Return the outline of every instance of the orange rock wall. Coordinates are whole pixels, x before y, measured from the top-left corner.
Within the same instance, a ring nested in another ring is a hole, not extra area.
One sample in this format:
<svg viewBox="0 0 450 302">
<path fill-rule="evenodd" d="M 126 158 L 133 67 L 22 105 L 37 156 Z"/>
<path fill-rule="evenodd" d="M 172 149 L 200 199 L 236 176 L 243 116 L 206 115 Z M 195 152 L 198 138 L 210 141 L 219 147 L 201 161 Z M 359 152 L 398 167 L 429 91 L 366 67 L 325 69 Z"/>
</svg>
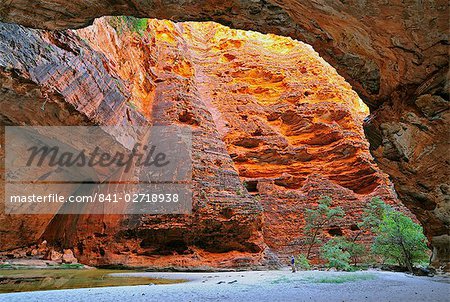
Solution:
<svg viewBox="0 0 450 302">
<path fill-rule="evenodd" d="M 371 110 L 371 115 L 365 124 L 366 135 L 371 145 L 371 152 L 382 170 L 390 175 L 400 199 L 419 219 L 434 250 L 432 263 L 436 267 L 450 268 L 450 216 L 448 180 L 450 176 L 449 141 L 449 56 L 449 2 L 445 0 L 429 1 L 396 0 L 386 1 L 375 0 L 371 1 L 348 0 L 344 1 L 289 0 L 169 1 L 71 0 L 16 0 L 0 2 L 0 20 L 37 28 L 52 29 L 80 28 L 91 24 L 95 18 L 110 15 L 127 15 L 184 21 L 194 20 L 205 21 L 212 20 L 231 27 L 289 36 L 306 42 L 311 45 L 347 79 Z"/>
<path fill-rule="evenodd" d="M 356 233 L 355 225 L 365 204 L 374 196 L 379 196 L 391 203 L 398 204 L 387 178 L 375 165 L 370 155 L 362 130 L 363 119 L 368 115 L 368 109 L 342 77 L 309 46 L 289 38 L 235 30 L 213 23 L 178 23 L 150 20 L 146 33 L 117 33 L 111 26 L 118 19 L 96 20 L 93 26 L 77 31 L 92 47 L 106 56 L 112 71 L 126 81 L 128 89 L 133 92 L 131 102 L 151 121 L 161 121 L 190 124 L 195 128 L 207 128 L 225 142 L 226 153 L 233 161 L 233 167 L 227 167 L 223 161 L 217 162 L 218 172 L 212 182 L 228 181 L 220 174 L 223 169 L 237 172 L 246 189 L 240 186 L 230 193 L 239 199 L 248 194 L 263 207 L 263 221 L 262 230 L 264 242 L 281 257 L 302 251 L 304 221 L 303 216 L 304 209 L 314 204 L 321 195 L 330 195 L 349 215 L 338 227 L 347 235 Z M 206 194 L 212 185 L 203 183 L 198 199 L 198 203 L 212 202 Z M 177 107 L 161 111 L 161 102 L 168 103 L 170 98 L 179 98 Z M 193 155 L 202 162 L 209 157 L 207 148 L 203 148 Z M 210 114 L 211 120 L 205 121 L 199 113 L 200 108 Z M 179 101 L 191 98 L 197 101 L 184 104 Z M 218 194 L 231 194 L 219 186 Z M 210 197 L 223 205 L 223 201 L 216 195 Z M 226 210 L 230 216 L 236 215 L 236 210 Z M 194 175 L 199 176 L 200 171 L 194 171 Z"/>
<path fill-rule="evenodd" d="M 309 46 L 289 38 L 234 30 L 212 23 L 178 23 L 150 20 L 144 32 L 131 29 L 120 23 L 121 18 L 98 19 L 93 26 L 76 31 L 52 32 L 25 29 L 15 25 L 0 24 L 0 33 L 3 37 L 0 51 L 10 51 L 0 66 L 3 92 L 0 99 L 2 118 L 7 125 L 116 124 L 177 124 L 190 126 L 193 131 L 193 215 L 110 215 L 0 216 L 2 236 L 0 249 L 4 251 L 47 240 L 50 246 L 73 249 L 80 262 L 95 265 L 120 265 L 167 267 L 250 267 L 277 263 L 276 257 L 283 258 L 303 251 L 304 209 L 313 205 L 323 195 L 330 196 L 349 213 L 345 220 L 329 229 L 339 229 L 343 234 L 353 235 L 364 204 L 374 196 L 380 196 L 389 202 L 398 205 L 386 176 L 374 165 L 362 132 L 362 122 L 369 111 L 346 81 Z M 26 236 L 17 236 L 17 228 L 25 231 Z M 361 238 L 366 243 L 371 234 L 364 234 Z"/>
</svg>

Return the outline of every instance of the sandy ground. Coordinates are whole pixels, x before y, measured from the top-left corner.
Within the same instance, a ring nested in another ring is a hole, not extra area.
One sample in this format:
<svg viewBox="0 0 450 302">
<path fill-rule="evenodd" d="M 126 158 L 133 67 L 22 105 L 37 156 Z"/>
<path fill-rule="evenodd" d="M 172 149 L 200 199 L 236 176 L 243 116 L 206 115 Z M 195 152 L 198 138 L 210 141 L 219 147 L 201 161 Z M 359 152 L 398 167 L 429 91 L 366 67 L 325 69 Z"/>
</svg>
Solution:
<svg viewBox="0 0 450 302">
<path fill-rule="evenodd" d="M 136 275 L 163 278 L 178 278 L 190 280 L 186 283 L 167 285 L 151 285 L 47 291 L 1 294 L 0 301 L 12 302 L 17 301 L 84 301 L 88 302 L 119 301 L 156 301 L 161 302 L 170 301 L 183 302 L 190 301 L 194 302 L 207 301 L 268 301 L 272 302 L 281 301 L 374 301 L 378 302 L 387 301 L 450 301 L 450 277 L 417 277 L 401 273 L 370 271 L 352 273 L 313 271 L 292 273 L 287 270 L 271 271 L 230 272 L 210 273 L 132 273 Z M 342 283 L 321 283 L 324 279 L 328 280 L 357 279 L 356 281 L 350 281 Z M 124 277 L 128 274 L 118 274 Z"/>
</svg>

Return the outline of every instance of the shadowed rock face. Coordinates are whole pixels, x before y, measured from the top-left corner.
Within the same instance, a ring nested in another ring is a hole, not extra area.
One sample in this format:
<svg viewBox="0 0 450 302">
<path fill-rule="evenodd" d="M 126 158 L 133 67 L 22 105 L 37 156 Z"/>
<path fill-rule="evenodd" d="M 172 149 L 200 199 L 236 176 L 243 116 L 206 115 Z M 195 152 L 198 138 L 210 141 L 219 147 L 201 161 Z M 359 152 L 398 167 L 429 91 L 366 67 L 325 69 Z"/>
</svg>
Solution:
<svg viewBox="0 0 450 302">
<path fill-rule="evenodd" d="M 448 79 L 442 74 L 436 74 L 424 86 L 416 89 L 406 102 L 397 101 L 398 95 L 393 94 L 393 101 L 376 111 L 365 124 L 366 135 L 371 145 L 371 151 L 379 167 L 389 175 L 395 185 L 395 189 L 403 203 L 412 211 L 421 222 L 433 248 L 432 264 L 438 267 L 447 265 L 446 270 L 448 270 L 450 239 L 449 235 L 450 213 L 449 168 L 450 162 L 449 158 L 450 138 L 449 132 L 450 118 L 448 95 Z"/>
<path fill-rule="evenodd" d="M 260 0 L 256 1 L 243 0 L 223 1 L 151 1 L 147 0 L 133 1 L 96 1 L 82 0 L 68 1 L 16 0 L 3 2 L 0 6 L 0 20 L 36 28 L 55 29 L 78 28 L 88 25 L 97 17 L 108 15 L 129 15 L 181 21 L 214 21 L 236 28 L 267 32 L 299 39 L 311 45 L 348 80 L 364 100 L 372 107 L 377 107 L 387 99 L 393 91 L 403 86 L 421 84 L 431 75 L 448 64 L 448 1 L 443 0 L 435 1 L 378 1 L 362 2 L 353 0 L 347 1 L 297 1 L 293 0 L 277 1 Z"/>
<path fill-rule="evenodd" d="M 417 216 L 424 226 L 427 235 L 435 250 L 433 262 L 437 266 L 448 263 L 449 205 L 448 181 L 449 177 L 448 139 L 448 103 L 449 91 L 447 74 L 448 66 L 448 1 L 389 1 L 370 1 L 362 4 L 358 1 L 336 1 L 324 3 L 316 1 L 206 1 L 201 2 L 105 1 L 62 1 L 58 2 L 18 0 L 3 2 L 0 6 L 0 20 L 7 22 L 13 22 L 35 27 L 55 29 L 82 27 L 101 15 L 119 14 L 163 18 L 174 20 L 212 20 L 235 27 L 285 35 L 302 40 L 310 44 L 347 79 L 372 110 L 371 118 L 366 121 L 365 128 L 372 152 L 380 167 L 391 176 L 400 198 Z M 256 142 L 242 142 L 245 146 Z"/>
<path fill-rule="evenodd" d="M 0 250 L 11 249 L 46 239 L 54 245 L 73 248 L 81 262 L 97 265 L 110 264 L 168 266 L 198 266 L 237 267 L 263 263 L 262 258 L 265 247 L 261 234 L 261 206 L 246 193 L 209 112 L 199 97 L 188 66 L 185 71 L 167 69 L 175 59 L 181 57 L 183 48 L 167 47 L 147 66 L 148 83 L 144 83 L 145 90 L 131 89 L 125 81 L 132 76 L 126 76 L 127 68 L 117 68 L 122 74 L 118 75 L 107 57 L 94 50 L 74 32 L 49 32 L 27 29 L 17 25 L 0 24 L 0 63 L 2 92 L 0 96 L 1 115 L 6 125 L 136 125 L 185 123 L 178 120 L 184 110 L 190 109 L 196 123 L 192 124 L 193 138 L 192 146 L 193 160 L 194 215 L 39 215 L 0 215 L 1 229 Z M 146 53 L 150 46 L 141 41 L 133 54 L 138 62 L 138 53 Z M 141 113 L 133 109 L 138 99 L 140 108 Z M 137 72 L 138 68 L 132 68 L 127 71 Z M 129 43 L 137 42 L 130 36 Z M 237 196 L 237 189 L 244 193 Z M 145 60 L 153 59 L 145 54 Z M 18 237 L 17 230 L 24 234 Z M 151 103 L 145 102 L 150 97 Z"/>
</svg>

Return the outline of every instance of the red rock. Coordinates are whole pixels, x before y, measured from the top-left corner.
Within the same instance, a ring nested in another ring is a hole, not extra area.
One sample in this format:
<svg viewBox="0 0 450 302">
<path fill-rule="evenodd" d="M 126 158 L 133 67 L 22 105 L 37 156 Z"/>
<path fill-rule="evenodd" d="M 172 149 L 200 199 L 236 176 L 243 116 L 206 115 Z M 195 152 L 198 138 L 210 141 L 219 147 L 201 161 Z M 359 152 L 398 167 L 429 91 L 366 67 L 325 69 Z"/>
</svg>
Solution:
<svg viewBox="0 0 450 302">
<path fill-rule="evenodd" d="M 41 103 L 51 98 L 51 111 L 61 115 L 38 116 L 38 107 L 22 106 L 27 110 L 14 110 L 7 101 L 3 101 L 8 123 L 38 124 L 42 119 L 70 124 L 97 122 L 106 123 L 145 121 L 124 103 L 138 104 L 137 109 L 150 121 L 177 121 L 198 127 L 201 136 L 196 145 L 198 153 L 206 145 L 225 157 L 197 154 L 200 165 L 194 178 L 198 182 L 195 219 L 183 218 L 182 222 L 164 217 L 143 217 L 137 233 L 111 245 L 106 238 L 123 231 L 114 219 L 83 217 L 79 221 L 80 227 L 91 221 L 101 229 L 104 222 L 112 232 L 98 240 L 89 239 L 93 230 L 74 230 L 65 243 L 90 252 L 85 261 L 99 263 L 132 259 L 129 263 L 158 263 L 153 259 L 144 259 L 155 247 L 137 239 L 155 235 L 147 230 L 162 229 L 169 238 L 188 238 L 183 244 L 177 243 L 179 253 L 199 247 L 209 252 L 239 250 L 243 253 L 251 253 L 257 263 L 264 247 L 260 232 L 262 207 L 244 191 L 237 174 L 251 183 L 268 180 L 285 191 L 309 192 L 310 176 L 317 174 L 339 187 L 330 193 L 353 192 L 345 197 L 349 201 L 355 193 L 359 202 L 381 188 L 383 192 L 388 183 L 370 159 L 358 124 L 363 116 L 357 113 L 358 106 L 347 107 L 354 101 L 348 87 L 329 87 L 322 69 L 315 66 L 298 69 L 311 82 L 301 90 L 279 73 L 262 68 L 250 60 L 239 62 L 239 54 L 226 51 L 245 48 L 245 39 L 233 37 L 212 46 L 212 50 L 203 50 L 197 45 L 208 44 L 209 34 L 191 25 L 176 25 L 162 22 L 151 27 L 155 37 L 144 39 L 136 36 L 122 41 L 132 54 L 121 53 L 110 30 L 100 31 L 90 43 L 108 59 L 97 55 L 70 32 L 62 33 L 30 32 L 19 52 L 13 44 L 4 43 L 4 49 L 28 54 L 9 61 L 15 72 L 9 71 L 10 65 L 2 67 L 2 84 L 10 93 L 4 100 L 20 98 L 29 89 Z M 100 1 L 95 11 L 80 8 L 75 0 L 70 13 L 48 7 L 46 2 L 36 0 L 35 10 L 47 12 L 29 19 L 22 0 L 0 5 L 1 19 L 50 28 L 82 26 L 98 15 L 121 12 L 178 19 L 211 16 L 234 26 L 285 34 L 309 42 L 352 83 L 368 105 L 377 110 L 366 123 L 365 128 L 373 155 L 393 179 L 400 198 L 418 216 L 435 248 L 435 264 L 447 263 L 448 214 L 446 182 L 448 178 L 447 141 L 448 109 L 439 97 L 448 95 L 444 84 L 448 61 L 446 39 L 442 33 L 447 25 L 448 2 L 427 7 L 426 22 L 421 9 L 402 2 L 394 6 L 376 2 L 362 6 L 343 6 L 338 3 L 321 6 L 315 2 L 286 2 L 281 7 L 267 3 L 235 5 L 231 3 L 188 3 L 189 8 L 176 4 L 159 7 L 143 2 L 132 9 Z M 99 88 L 87 85 L 78 90 L 68 87 L 64 77 L 44 78 L 42 65 L 36 64 L 49 55 L 57 64 L 51 75 L 67 75 L 61 54 L 80 55 L 79 49 L 86 50 L 88 60 L 71 65 L 76 73 L 83 75 L 82 66 L 99 71 L 101 76 L 85 83 L 90 84 L 101 78 Z M 53 240 L 61 237 L 56 227 L 67 225 L 76 218 L 56 218 L 44 234 Z M 46 226 L 45 219 L 29 220 L 30 235 L 22 239 L 27 243 Z M 227 66 L 213 74 L 209 62 L 200 62 L 204 54 Z M 60 46 L 56 51 L 33 51 L 32 45 Z M 232 97 L 220 103 L 223 94 L 244 97 L 232 111 L 228 110 L 238 102 Z M 404 22 L 386 22 L 386 15 L 402 16 Z M 192 224 L 201 238 L 195 240 L 187 231 Z M 73 115 L 63 118 L 67 104 L 74 106 Z M 202 76 L 192 66 L 201 66 L 209 76 Z M 223 206 L 226 200 L 233 200 L 237 207 Z M 207 255 L 198 262 L 206 263 L 215 256 Z M 219 200 L 216 193 L 226 192 L 227 197 Z M 311 62 L 288 62 L 291 67 Z M 7 227 L 18 223 L 6 217 Z M 188 258 L 187 263 L 197 263 L 197 256 Z M 437 164 L 444 173 L 433 173 Z M 223 241 L 224 233 L 232 234 L 230 239 Z M 26 30 L 15 28 L 19 36 Z M 341 86 L 346 83 L 333 76 Z M 163 246 L 170 242 L 155 240 Z M 181 260 L 168 257 L 173 260 L 178 266 Z M 212 262 L 214 266 L 230 262 Z M 213 24 L 202 28 L 214 30 Z M 208 95 L 211 87 L 218 91 Z M 222 58 L 212 52 L 224 53 Z M 131 80 L 126 85 L 120 79 Z M 254 100 L 259 104 L 249 108 Z M 281 50 L 289 48 L 285 42 Z M 182 91 L 175 94 L 174 87 Z M 245 232 L 232 232 L 236 228 Z M 258 85 L 263 78 L 265 85 Z"/>
</svg>

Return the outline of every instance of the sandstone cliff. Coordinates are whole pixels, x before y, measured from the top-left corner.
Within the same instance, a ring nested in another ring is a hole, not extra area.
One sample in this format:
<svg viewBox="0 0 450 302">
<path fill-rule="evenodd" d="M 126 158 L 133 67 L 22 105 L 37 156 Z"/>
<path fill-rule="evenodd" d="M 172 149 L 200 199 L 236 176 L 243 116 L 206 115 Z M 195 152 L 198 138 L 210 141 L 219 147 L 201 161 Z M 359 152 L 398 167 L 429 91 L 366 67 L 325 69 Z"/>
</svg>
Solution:
<svg viewBox="0 0 450 302">
<path fill-rule="evenodd" d="M 365 123 L 366 134 L 370 142 L 372 153 L 382 169 L 391 175 L 400 198 L 420 219 L 435 250 L 436 257 L 433 261 L 436 266 L 447 265 L 450 245 L 449 226 L 449 194 L 447 188 L 449 176 L 448 104 L 449 95 L 448 78 L 448 60 L 449 6 L 448 1 L 335 1 L 269 1 L 265 0 L 255 1 L 242 0 L 226 1 L 174 1 L 170 2 L 138 1 L 70 1 L 17 0 L 1 2 L 0 7 L 0 19 L 5 22 L 13 22 L 33 27 L 52 29 L 79 28 L 88 25 L 97 17 L 105 15 L 132 15 L 140 17 L 154 17 L 179 21 L 183 20 L 214 21 L 234 27 L 289 36 L 309 43 L 346 78 L 372 110 L 371 118 Z"/>
<path fill-rule="evenodd" d="M 154 216 L 108 216 L 92 215 L 18 216 L 2 215 L 2 250 L 9 249 L 47 238 L 52 245 L 74 248 L 77 256 L 83 262 L 99 265 L 106 264 L 145 265 L 235 266 L 259 263 L 264 247 L 261 237 L 260 205 L 247 194 L 236 196 L 235 189 L 245 190 L 241 183 L 215 127 L 210 114 L 203 105 L 190 78 L 185 78 L 163 67 L 171 65 L 171 59 L 179 57 L 182 50 L 175 47 L 165 49 L 154 63 L 155 74 L 149 69 L 145 77 L 155 76 L 155 83 L 159 83 L 155 96 L 148 104 L 133 91 L 128 89 L 127 77 L 121 78 L 112 67 L 108 58 L 96 52 L 73 32 L 53 33 L 26 29 L 12 25 L 2 25 L 1 52 L 10 54 L 2 57 L 2 87 L 6 93 L 1 95 L 2 117 L 9 125 L 51 125 L 94 124 L 108 125 L 127 124 L 142 125 L 150 123 L 168 124 L 176 122 L 186 108 L 192 108 L 199 125 L 194 131 L 193 151 L 195 194 L 204 196 L 202 200 L 194 196 L 195 215 L 166 217 Z M 133 108 L 136 101 L 146 110 L 139 113 Z M 34 94 L 23 98 L 19 95 L 26 91 Z M 222 214 L 232 210 L 233 216 Z M 169 255 L 166 259 L 154 255 Z M 123 57 L 124 61 L 131 62 L 130 58 Z M 145 85 L 145 89 L 151 90 L 151 85 Z M 212 257 L 207 257 L 211 253 L 217 253 Z M 66 111 L 72 114 L 67 118 Z M 201 152 L 201 157 L 194 155 Z"/>
<path fill-rule="evenodd" d="M 2 25 L 0 52 L 8 55 L 2 57 L 2 118 L 8 125 L 135 124 L 181 124 L 190 126 L 194 133 L 193 150 L 194 214 L 190 216 L 143 215 L 139 216 L 62 215 L 50 216 L 3 216 L 1 249 L 5 250 L 44 240 L 64 248 L 72 248 L 81 262 L 98 265 L 112 264 L 165 266 L 200 266 L 233 267 L 270 264 L 271 250 L 281 257 L 302 251 L 303 211 L 323 195 L 329 195 L 350 214 L 340 226 L 328 226 L 347 234 L 357 231 L 354 226 L 365 203 L 374 195 L 398 205 L 386 176 L 373 163 L 362 130 L 362 121 L 369 111 L 349 85 L 308 45 L 284 37 L 232 30 L 216 24 L 179 23 L 151 20 L 144 29 L 134 30 L 121 23 L 122 17 L 97 20 L 93 26 L 76 31 L 52 32 L 26 29 L 16 25 Z M 17 237 L 16 228 L 25 231 L 27 236 Z"/>
</svg>

